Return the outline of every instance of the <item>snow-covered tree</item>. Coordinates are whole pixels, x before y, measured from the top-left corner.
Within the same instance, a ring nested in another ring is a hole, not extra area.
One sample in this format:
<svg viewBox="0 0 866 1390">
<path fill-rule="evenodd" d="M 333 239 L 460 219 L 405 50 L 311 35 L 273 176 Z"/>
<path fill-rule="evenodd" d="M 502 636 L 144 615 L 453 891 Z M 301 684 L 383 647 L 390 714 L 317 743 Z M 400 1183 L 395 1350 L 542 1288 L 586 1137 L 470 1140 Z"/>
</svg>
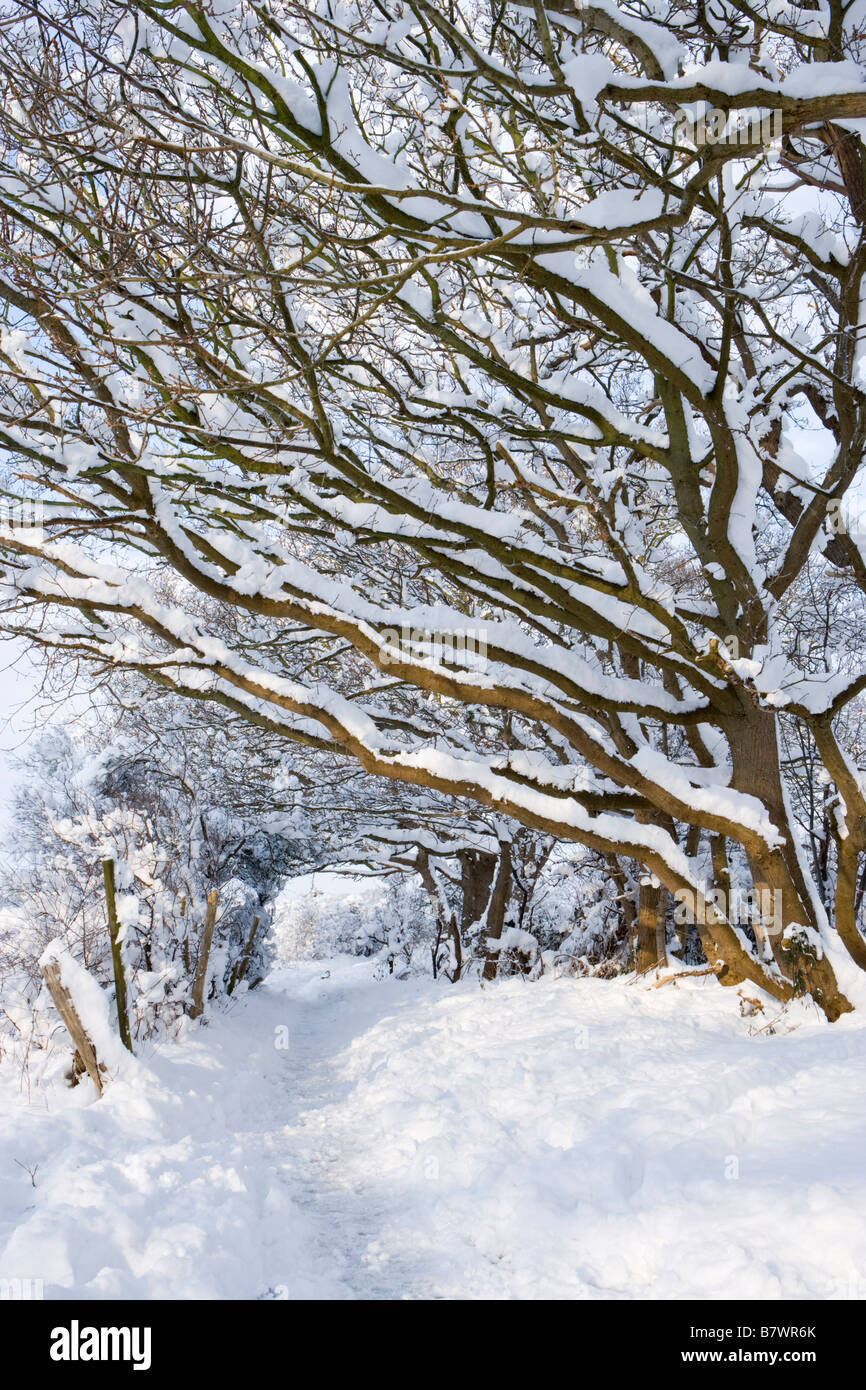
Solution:
<svg viewBox="0 0 866 1390">
<path fill-rule="evenodd" d="M 635 866 L 643 954 L 661 956 L 669 892 L 689 900 L 706 956 L 724 984 L 753 980 L 781 1000 L 808 991 L 832 1019 L 849 1008 L 866 959 L 855 903 L 866 838 L 866 799 L 847 713 L 866 685 L 861 646 L 823 624 L 825 586 L 844 597 L 850 632 L 862 633 L 866 560 L 856 498 L 866 427 L 860 344 L 866 217 L 860 124 L 866 105 L 860 6 L 697 3 L 451 0 L 206 0 L 13 3 L 3 11 L 0 110 L 4 402 L 0 420 L 11 512 L 3 532 L 9 624 L 38 642 L 145 675 L 194 700 L 211 699 L 281 738 L 356 760 L 369 774 L 474 801 L 495 816 Z M 798 730 L 834 796 L 824 881 L 803 844 L 782 748 L 782 722 Z M 739 874 L 772 910 L 743 930 L 728 891 Z M 20 524 L 27 497 L 44 505 L 39 527 Z M 234 619 L 216 630 L 203 600 L 217 601 Z M 166 600 L 157 581 L 161 567 L 183 580 Z"/>
</svg>

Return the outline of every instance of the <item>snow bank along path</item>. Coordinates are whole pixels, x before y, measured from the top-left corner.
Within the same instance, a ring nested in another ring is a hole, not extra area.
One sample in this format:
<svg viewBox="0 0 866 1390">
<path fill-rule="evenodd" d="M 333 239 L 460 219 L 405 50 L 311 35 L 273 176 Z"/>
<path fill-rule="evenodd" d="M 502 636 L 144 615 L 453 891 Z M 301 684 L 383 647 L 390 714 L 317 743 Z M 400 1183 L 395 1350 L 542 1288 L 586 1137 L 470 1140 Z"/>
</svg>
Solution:
<svg viewBox="0 0 866 1390">
<path fill-rule="evenodd" d="M 182 1041 L 150 1050 L 94 1104 L 90 1084 L 20 1093 L 17 1071 L 0 1066 L 0 1278 L 42 1278 L 46 1297 L 375 1298 L 863 1297 L 866 1292 L 866 1177 L 864 1173 L 866 1026 L 855 1017 L 829 1027 L 804 1007 L 787 1017 L 796 1031 L 751 1038 L 735 994 L 706 979 L 652 991 L 625 981 L 515 980 L 488 987 L 373 980 L 369 962 L 345 960 L 281 969 L 230 1013 L 189 1029 Z"/>
</svg>

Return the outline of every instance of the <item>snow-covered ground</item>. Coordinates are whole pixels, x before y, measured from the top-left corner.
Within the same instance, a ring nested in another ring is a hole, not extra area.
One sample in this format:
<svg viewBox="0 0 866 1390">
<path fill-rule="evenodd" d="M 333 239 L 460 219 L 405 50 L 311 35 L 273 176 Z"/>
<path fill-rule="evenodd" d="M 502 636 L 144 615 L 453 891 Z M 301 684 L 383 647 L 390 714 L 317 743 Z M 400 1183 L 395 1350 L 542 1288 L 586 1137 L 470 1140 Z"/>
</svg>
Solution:
<svg viewBox="0 0 866 1390">
<path fill-rule="evenodd" d="M 862 1297 L 866 1290 L 865 1027 L 856 1017 L 829 1027 L 805 1009 L 790 1015 L 779 1033 L 751 1035 L 756 1022 L 739 1016 L 737 995 L 706 979 L 653 990 L 622 980 L 513 980 L 488 987 L 374 979 L 369 962 L 347 959 L 286 967 L 232 1009 L 132 1063 L 97 1103 L 89 1083 L 21 1094 L 17 1069 L 0 1065 L 0 1278 L 42 1278 L 46 1297 L 381 1298 Z"/>
</svg>

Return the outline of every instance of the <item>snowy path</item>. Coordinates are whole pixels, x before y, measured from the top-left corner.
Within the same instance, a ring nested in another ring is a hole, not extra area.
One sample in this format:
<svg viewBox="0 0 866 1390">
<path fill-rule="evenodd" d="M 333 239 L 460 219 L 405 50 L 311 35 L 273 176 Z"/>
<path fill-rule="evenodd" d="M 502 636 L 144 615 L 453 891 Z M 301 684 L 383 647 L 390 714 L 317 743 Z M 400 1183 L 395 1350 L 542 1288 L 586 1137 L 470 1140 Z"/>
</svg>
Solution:
<svg viewBox="0 0 866 1390">
<path fill-rule="evenodd" d="M 866 1134 L 866 1027 L 851 1019 L 829 1028 L 802 1009 L 790 1033 L 752 1038 L 733 994 L 708 981 L 655 991 L 599 981 L 508 982 L 488 989 L 373 980 L 366 962 L 343 961 L 284 970 L 230 1013 L 145 1057 L 93 1105 L 85 1088 L 35 1091 L 29 1106 L 16 1095 L 16 1078 L 5 1069 L 0 1136 L 0 1278 L 42 1278 L 48 1297 L 368 1298 L 863 1297 L 866 1292 L 866 1182 L 862 1159 Z"/>
<path fill-rule="evenodd" d="M 408 1006 L 415 991 L 369 990 L 369 966 L 338 969 L 323 982 L 324 965 L 303 973 L 300 989 L 289 973 L 283 976 L 287 996 L 270 1001 L 281 1020 L 273 1029 L 284 1027 L 286 997 L 292 1000 L 283 1084 L 285 1124 L 271 1137 L 271 1157 L 276 1170 L 297 1203 L 316 1218 L 315 1256 L 339 1283 L 337 1297 L 398 1298 L 408 1289 L 418 1296 L 407 1262 L 378 1261 L 375 1253 L 378 1236 L 387 1223 L 390 1197 L 377 1189 L 376 1134 L 358 1137 L 372 1142 L 366 1157 L 368 1180 L 358 1176 L 356 1159 L 345 1151 L 346 1136 L 334 1122 L 353 1087 L 342 1075 L 340 1062 L 359 1032 L 380 1020 L 385 1002 L 397 1011 Z"/>
</svg>

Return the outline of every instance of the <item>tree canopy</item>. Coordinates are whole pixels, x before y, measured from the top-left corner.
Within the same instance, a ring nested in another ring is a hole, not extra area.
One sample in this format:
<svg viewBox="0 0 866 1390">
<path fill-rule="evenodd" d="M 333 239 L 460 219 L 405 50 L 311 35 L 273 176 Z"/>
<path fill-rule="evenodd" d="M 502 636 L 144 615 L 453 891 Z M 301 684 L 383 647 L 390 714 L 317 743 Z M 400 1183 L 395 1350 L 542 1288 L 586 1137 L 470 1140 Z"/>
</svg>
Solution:
<svg viewBox="0 0 866 1390">
<path fill-rule="evenodd" d="M 807 4 L 465 0 L 207 0 L 203 3 L 9 0 L 0 19 L 0 268 L 5 609 L 12 629 L 113 670 L 133 670 L 185 696 L 215 701 L 263 728 L 396 782 L 472 801 L 501 818 L 639 865 L 643 912 L 664 912 L 661 889 L 690 897 L 708 961 L 725 983 L 757 982 L 781 1000 L 808 991 L 832 1019 L 852 1006 L 866 958 L 858 917 L 866 806 L 859 756 L 866 555 L 858 501 L 866 422 L 860 337 L 866 248 L 864 5 L 827 0 Z M 748 931 L 707 892 L 735 876 L 780 899 L 781 915 Z M 817 774 L 824 785 L 824 871 L 818 872 L 798 811 Z"/>
</svg>

